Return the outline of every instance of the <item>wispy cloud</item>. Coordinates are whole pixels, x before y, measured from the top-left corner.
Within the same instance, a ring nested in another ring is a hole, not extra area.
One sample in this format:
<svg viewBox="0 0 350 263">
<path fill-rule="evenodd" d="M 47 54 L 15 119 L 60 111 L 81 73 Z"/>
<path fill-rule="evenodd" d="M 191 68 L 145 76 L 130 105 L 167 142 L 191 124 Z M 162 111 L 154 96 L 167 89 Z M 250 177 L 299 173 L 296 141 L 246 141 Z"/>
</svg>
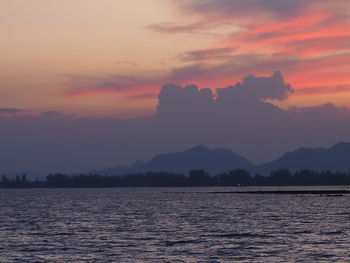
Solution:
<svg viewBox="0 0 350 263">
<path fill-rule="evenodd" d="M 140 100 L 144 100 L 155 99 L 157 97 L 157 93 L 139 93 L 141 94 L 137 94 L 126 96 L 126 99 L 131 101 Z"/>
<path fill-rule="evenodd" d="M 309 96 L 320 94 L 329 94 L 342 93 L 346 93 L 350 92 L 350 85 L 341 85 L 343 86 L 328 87 L 330 86 L 320 87 L 304 88 L 298 89 L 296 93 L 295 94 L 296 96 L 300 96 L 311 95 Z"/>
<path fill-rule="evenodd" d="M 218 25 L 218 24 L 213 21 L 198 21 L 200 22 L 184 24 L 172 23 L 166 23 L 154 24 L 147 27 L 147 28 L 160 33 L 165 33 L 172 34 L 177 33 L 175 34 L 182 33 L 188 34 L 202 32 L 213 28 Z"/>
<path fill-rule="evenodd" d="M 70 80 L 68 83 L 69 88 L 64 91 L 63 96 L 71 98 L 85 96 L 98 95 L 114 93 L 123 94 L 128 94 L 136 92 L 141 90 L 143 92 L 144 87 L 151 85 L 154 81 L 153 79 L 141 76 L 121 75 L 96 76 L 88 75 L 69 75 L 67 76 Z"/>
<path fill-rule="evenodd" d="M 139 67 L 140 65 L 132 61 L 126 60 L 122 61 L 117 62 L 117 64 L 122 65 L 127 65 L 135 67 Z"/>
<path fill-rule="evenodd" d="M 234 49 L 230 47 L 218 47 L 220 48 L 215 48 L 199 50 L 192 50 L 180 55 L 180 59 L 184 61 L 189 61 L 196 62 L 200 61 L 217 60 L 221 60 L 225 59 L 232 58 L 234 50 L 236 49 Z"/>
</svg>

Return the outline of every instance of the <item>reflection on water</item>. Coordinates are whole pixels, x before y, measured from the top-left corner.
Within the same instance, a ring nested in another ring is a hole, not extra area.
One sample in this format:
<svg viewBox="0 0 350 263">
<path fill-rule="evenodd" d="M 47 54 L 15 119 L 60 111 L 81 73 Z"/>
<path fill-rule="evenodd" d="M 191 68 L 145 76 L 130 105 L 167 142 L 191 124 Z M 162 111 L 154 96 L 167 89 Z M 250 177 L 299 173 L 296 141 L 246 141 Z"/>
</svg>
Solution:
<svg viewBox="0 0 350 263">
<path fill-rule="evenodd" d="M 335 197 L 308 195 L 260 195 L 238 194 L 214 194 L 208 192 L 233 190 L 228 188 L 164 188 L 160 189 L 146 188 L 134 189 L 58 189 L 0 190 L 0 262 L 233 262 L 350 262 L 350 207 L 349 196 Z"/>
</svg>

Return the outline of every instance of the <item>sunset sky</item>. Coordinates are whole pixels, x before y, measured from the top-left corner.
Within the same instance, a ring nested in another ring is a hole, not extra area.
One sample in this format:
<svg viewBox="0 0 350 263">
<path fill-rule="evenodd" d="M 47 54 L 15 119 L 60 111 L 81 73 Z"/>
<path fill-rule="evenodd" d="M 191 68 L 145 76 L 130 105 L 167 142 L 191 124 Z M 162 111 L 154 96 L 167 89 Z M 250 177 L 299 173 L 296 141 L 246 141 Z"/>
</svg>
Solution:
<svg viewBox="0 0 350 263">
<path fill-rule="evenodd" d="M 294 94 L 284 101 L 275 102 L 284 108 L 316 105 L 329 102 L 343 106 L 350 106 L 350 4 L 348 0 L 167 0 L 22 0 L 0 0 L 1 61 L 0 66 L 0 109 L 13 109 L 14 114 L 36 114 L 47 110 L 92 117 L 118 116 L 126 117 L 151 115 L 155 110 L 158 92 L 163 85 L 170 83 L 184 85 L 192 83 L 204 88 L 214 89 L 233 85 L 243 77 L 251 73 L 255 75 L 269 75 L 275 70 L 280 70 L 295 90 Z"/>
</svg>

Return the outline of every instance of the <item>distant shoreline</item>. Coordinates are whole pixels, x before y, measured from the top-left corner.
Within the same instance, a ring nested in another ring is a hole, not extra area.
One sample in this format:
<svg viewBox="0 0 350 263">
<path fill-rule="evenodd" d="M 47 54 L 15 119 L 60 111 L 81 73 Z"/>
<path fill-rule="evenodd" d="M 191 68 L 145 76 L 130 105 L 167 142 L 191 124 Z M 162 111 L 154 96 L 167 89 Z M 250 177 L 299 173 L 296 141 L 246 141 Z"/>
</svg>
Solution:
<svg viewBox="0 0 350 263">
<path fill-rule="evenodd" d="M 324 172 L 318 172 L 310 170 L 305 170 L 297 171 L 293 173 L 287 169 L 281 169 L 271 172 L 270 176 L 264 176 L 258 175 L 252 176 L 247 170 L 239 169 L 211 176 L 208 172 L 201 170 L 193 170 L 189 171 L 188 175 L 165 172 L 153 172 L 129 174 L 122 176 L 115 175 L 110 176 L 94 174 L 84 174 L 72 176 L 63 174 L 51 174 L 46 177 L 46 180 L 38 181 L 29 181 L 25 174 L 11 179 L 3 175 L 0 179 L 0 188 L 111 188 L 134 187 L 239 187 L 250 186 L 254 187 L 263 186 L 273 186 L 277 187 L 292 186 L 296 187 L 309 186 L 350 186 L 350 174 L 326 171 Z M 279 189 L 272 194 L 283 194 L 286 192 Z M 268 194 L 269 192 L 256 191 L 248 193 L 259 193 Z M 342 194 L 344 193 L 324 193 L 316 192 L 316 194 Z M 287 192 L 291 194 L 294 192 Z"/>
<path fill-rule="evenodd" d="M 228 191 L 202 191 L 198 192 L 194 191 L 194 193 L 203 194 L 246 194 L 269 195 L 315 195 L 335 197 L 339 196 L 350 195 L 350 190 L 340 189 L 317 189 L 313 190 L 311 189 L 291 190 L 287 189 L 279 190 L 248 190 L 249 187 L 260 188 L 270 187 L 275 188 L 280 188 L 280 186 L 220 186 L 218 187 L 230 189 L 235 188 L 239 188 L 242 190 Z M 6 190 L 7 189 L 25 190 L 36 189 L 126 189 L 130 188 L 137 189 L 145 189 L 154 188 L 161 189 L 174 188 L 178 189 L 201 188 L 215 188 L 219 186 L 157 186 L 159 187 L 150 186 L 132 186 L 110 187 L 70 187 L 68 186 L 64 187 L 34 186 L 32 187 L 0 187 L 0 189 Z M 322 187 L 344 187 L 347 185 L 301 185 L 297 186 L 293 185 L 286 185 L 282 187 L 315 187 L 313 188 Z M 170 192 L 173 193 L 188 193 L 186 192 Z"/>
<path fill-rule="evenodd" d="M 240 191 L 220 192 L 212 192 L 210 193 L 217 194 L 278 194 L 283 195 L 287 194 L 292 195 L 301 195 L 305 194 L 314 195 L 333 195 L 331 196 L 350 194 L 350 190 L 256 190 L 254 191 Z"/>
</svg>

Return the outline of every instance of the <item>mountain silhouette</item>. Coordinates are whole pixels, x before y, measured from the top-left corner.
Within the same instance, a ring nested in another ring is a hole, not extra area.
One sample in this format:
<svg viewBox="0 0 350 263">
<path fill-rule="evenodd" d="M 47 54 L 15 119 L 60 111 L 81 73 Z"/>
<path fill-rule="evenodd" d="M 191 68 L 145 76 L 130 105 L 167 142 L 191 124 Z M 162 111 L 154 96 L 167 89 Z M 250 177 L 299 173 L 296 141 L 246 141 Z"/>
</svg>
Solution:
<svg viewBox="0 0 350 263">
<path fill-rule="evenodd" d="M 157 155 L 148 162 L 139 161 L 128 167 L 122 166 L 105 169 L 101 171 L 93 171 L 93 173 L 108 175 L 124 175 L 128 173 L 135 173 L 156 171 L 187 174 L 191 170 L 203 170 L 208 172 L 212 175 L 238 169 L 244 169 L 248 171 L 252 174 L 268 175 L 273 171 L 281 169 L 288 169 L 292 172 L 305 169 L 317 171 L 346 172 L 350 172 L 350 143 L 341 142 L 329 148 L 300 148 L 292 152 L 288 152 L 276 160 L 259 165 L 255 165 L 248 160 L 228 149 L 221 148 L 219 149 L 210 149 L 205 146 L 200 145 L 184 151 Z"/>
<path fill-rule="evenodd" d="M 255 171 L 261 173 L 265 174 L 278 169 L 285 168 L 294 171 L 298 170 L 307 169 L 318 171 L 346 172 L 350 172 L 350 143 L 341 142 L 329 148 L 300 148 L 293 152 L 288 152 L 278 159 L 274 161 L 266 163 L 256 167 Z"/>
<path fill-rule="evenodd" d="M 241 169 L 251 170 L 255 167 L 250 161 L 228 149 L 210 149 L 203 145 L 199 145 L 185 151 L 162 154 L 156 156 L 148 162 L 140 162 L 140 161 L 129 167 L 121 166 L 114 168 L 105 169 L 99 172 L 106 175 L 115 174 L 121 174 L 152 171 L 162 171 L 180 173 L 187 173 L 191 170 L 198 170 L 196 169 L 204 170 L 212 174 L 228 171 L 228 170 Z"/>
</svg>

